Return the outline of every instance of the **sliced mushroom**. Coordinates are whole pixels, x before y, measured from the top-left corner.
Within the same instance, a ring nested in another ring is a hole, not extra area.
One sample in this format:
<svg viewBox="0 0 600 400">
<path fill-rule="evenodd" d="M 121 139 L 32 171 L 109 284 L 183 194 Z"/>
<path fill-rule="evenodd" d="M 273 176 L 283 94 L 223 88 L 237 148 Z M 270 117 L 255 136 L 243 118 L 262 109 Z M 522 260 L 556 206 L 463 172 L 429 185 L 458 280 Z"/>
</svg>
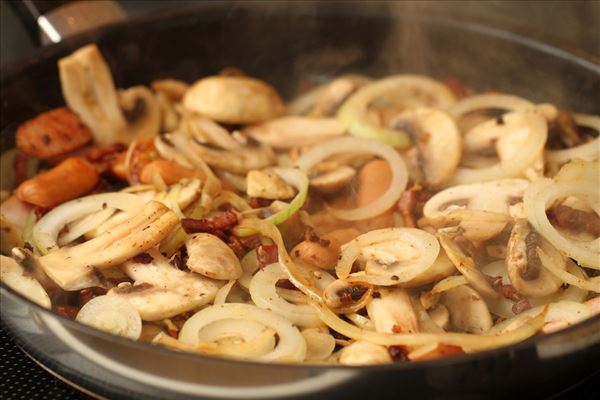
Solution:
<svg viewBox="0 0 600 400">
<path fill-rule="evenodd" d="M 144 86 L 135 86 L 124 90 L 120 90 L 118 93 L 120 107 L 127 122 L 126 133 L 130 135 L 133 134 L 135 139 L 143 139 L 157 136 L 160 130 L 161 118 L 161 112 L 159 104 L 151 90 Z"/>
<path fill-rule="evenodd" d="M 456 186 L 441 191 L 428 200 L 424 207 L 423 212 L 428 221 L 435 226 L 441 226 L 456 225 L 460 227 L 465 237 L 473 241 L 483 241 L 495 236 L 503 230 L 510 218 L 509 214 L 511 205 L 519 201 L 530 182 L 520 179 L 506 179 L 496 181 Z"/>
<path fill-rule="evenodd" d="M 94 298 L 83 306 L 77 315 L 76 320 L 82 323 L 113 334 L 136 340 L 140 337 L 142 330 L 142 321 L 140 316 L 136 309 L 127 301 L 119 297 L 103 295 Z"/>
<path fill-rule="evenodd" d="M 276 148 L 286 149 L 297 147 L 314 145 L 318 143 L 344 134 L 346 129 L 334 118 L 317 118 L 293 116 L 286 116 L 262 124 L 249 127 L 243 130 L 243 134 L 248 136 L 263 144 Z"/>
<path fill-rule="evenodd" d="M 43 307 L 47 308 L 51 308 L 51 301 L 45 290 L 39 282 L 25 271 L 26 270 L 13 259 L 0 254 L 0 280 L 9 287 L 25 297 Z"/>
<path fill-rule="evenodd" d="M 460 162 L 462 149 L 462 139 L 459 131 L 453 119 L 446 113 L 437 109 L 423 107 L 404 111 L 390 121 L 390 127 L 407 132 L 411 137 L 418 151 L 417 164 L 416 168 L 421 172 L 417 177 L 412 178 L 417 181 L 423 180 L 429 187 L 438 187 L 444 184 L 454 173 Z"/>
<path fill-rule="evenodd" d="M 565 258 L 536 232 L 531 227 L 526 219 L 521 219 L 516 221 L 511 233 L 507 248 L 506 266 L 512 284 L 518 292 L 527 297 L 542 297 L 556 292 L 561 287 L 562 281 L 543 267 L 536 250 L 538 246 L 548 254 L 558 261 L 557 265 L 561 265 L 565 269 L 567 264 Z"/>
<path fill-rule="evenodd" d="M 304 263 L 313 266 L 323 269 L 333 269 L 339 259 L 342 245 L 357 237 L 359 234 L 358 230 L 351 228 L 336 229 L 320 237 L 310 238 L 301 242 L 294 247 L 290 253 L 295 260 L 299 260 Z"/>
<path fill-rule="evenodd" d="M 333 193 L 347 186 L 353 179 L 356 175 L 356 169 L 344 165 L 336 168 L 331 171 L 324 173 L 310 179 L 310 186 L 322 193 L 328 194 Z"/>
<path fill-rule="evenodd" d="M 17 198 L 14 194 L 0 204 L 0 251 L 4 254 L 10 254 L 12 248 L 23 246 L 23 229 L 28 219 L 31 212 L 31 207 L 17 199 Z"/>
<path fill-rule="evenodd" d="M 205 276 L 215 279 L 228 280 L 240 278 L 243 272 L 239 261 L 233 250 L 220 239 L 213 235 L 205 233 L 200 233 L 190 236 L 186 241 L 186 247 L 189 258 L 186 264 L 190 270 Z"/>
<path fill-rule="evenodd" d="M 181 101 L 186 92 L 191 86 L 187 83 L 179 80 L 171 79 L 165 79 L 161 80 L 156 80 L 151 83 L 151 87 L 156 91 L 164 94 L 173 102 L 177 102 Z"/>
<path fill-rule="evenodd" d="M 270 147 L 261 145 L 247 145 L 233 151 L 216 149 L 201 145 L 190 140 L 190 146 L 193 151 L 209 165 L 236 174 L 244 174 L 251 170 L 259 170 L 275 164 L 276 160 L 275 154 Z"/>
<path fill-rule="evenodd" d="M 458 331 L 478 334 L 483 333 L 492 327 L 493 323 L 490 313 L 485 302 L 477 291 L 466 285 L 462 285 L 444 292 L 441 299 L 441 303 L 446 307 L 450 315 L 450 319 L 452 328 Z"/>
<path fill-rule="evenodd" d="M 246 192 L 248 196 L 276 200 L 283 200 L 291 198 L 294 196 L 295 192 L 292 186 L 287 183 L 276 173 L 267 169 L 268 170 L 255 170 L 249 171 L 246 177 Z"/>
<path fill-rule="evenodd" d="M 240 149 L 243 144 L 237 140 L 223 127 L 217 123 L 201 115 L 194 113 L 186 113 L 182 126 L 183 130 L 188 132 L 196 141 L 214 146 L 223 149 L 232 151 Z"/>
<path fill-rule="evenodd" d="M 198 113 L 218 122 L 233 124 L 249 124 L 258 123 L 278 117 L 284 113 L 285 107 L 281 99 L 273 87 L 262 81 L 252 78 L 240 76 L 212 76 L 197 81 L 186 93 L 183 99 L 184 107 L 190 111 Z"/>
<path fill-rule="evenodd" d="M 379 297 L 372 299 L 367 305 L 368 315 L 375 325 L 375 331 L 385 333 L 415 333 L 419 331 L 418 319 L 410 298 L 406 290 L 402 289 L 379 289 Z"/>
<path fill-rule="evenodd" d="M 423 272 L 414 278 L 406 282 L 399 284 L 400 287 L 411 288 L 438 281 L 453 274 L 457 269 L 448 257 L 443 249 L 440 249 L 438 256 L 432 265 Z"/>
<path fill-rule="evenodd" d="M 208 303 L 213 300 L 220 285 L 216 282 L 191 272 L 184 272 L 169 263 L 167 259 L 154 249 L 147 253 L 152 257 L 152 261 L 146 264 L 130 261 L 124 264 L 122 268 L 127 275 L 135 281 L 134 285 L 124 284 L 110 290 L 107 295 L 121 298 L 128 301 L 139 313 L 142 319 L 146 321 L 157 321 L 172 317 L 181 313 L 194 310 Z"/>
<path fill-rule="evenodd" d="M 104 268 L 118 265 L 124 261 L 155 246 L 168 235 L 178 222 L 177 216 L 160 202 L 150 201 L 145 206 L 140 213 L 93 239 L 72 247 L 62 247 L 39 258 L 39 263 L 50 278 L 64 290 L 77 290 L 93 286 L 98 286 L 96 268 Z"/>
<path fill-rule="evenodd" d="M 121 93 L 121 100 L 126 107 L 126 111 L 121 109 L 120 102 L 109 68 L 96 45 L 88 45 L 76 51 L 67 57 L 60 59 L 58 65 L 63 96 L 68 107 L 79 115 L 84 124 L 90 128 L 96 142 L 101 145 L 108 145 L 118 142 L 129 143 L 139 135 L 148 136 L 159 134 L 160 118 L 158 105 L 151 92 L 147 88 L 136 87 Z"/>
<path fill-rule="evenodd" d="M 378 345 L 365 341 L 356 341 L 342 349 L 339 360 L 340 364 L 351 365 L 366 365 L 391 363 L 392 360 L 387 349 L 383 346 Z"/>
</svg>

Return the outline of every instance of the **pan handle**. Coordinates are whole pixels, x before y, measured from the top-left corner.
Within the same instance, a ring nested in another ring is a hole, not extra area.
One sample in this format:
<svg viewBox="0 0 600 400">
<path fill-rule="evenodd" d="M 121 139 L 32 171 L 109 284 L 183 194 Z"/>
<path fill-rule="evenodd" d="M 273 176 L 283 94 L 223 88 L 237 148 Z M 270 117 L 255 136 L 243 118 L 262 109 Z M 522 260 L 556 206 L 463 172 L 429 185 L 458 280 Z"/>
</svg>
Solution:
<svg viewBox="0 0 600 400">
<path fill-rule="evenodd" d="M 125 20 L 127 15 L 116 1 L 110 0 L 86 0 L 82 1 L 42 0 L 24 0 L 10 2 L 36 45 L 43 45 L 59 42 L 69 36 L 100 26 Z"/>
</svg>

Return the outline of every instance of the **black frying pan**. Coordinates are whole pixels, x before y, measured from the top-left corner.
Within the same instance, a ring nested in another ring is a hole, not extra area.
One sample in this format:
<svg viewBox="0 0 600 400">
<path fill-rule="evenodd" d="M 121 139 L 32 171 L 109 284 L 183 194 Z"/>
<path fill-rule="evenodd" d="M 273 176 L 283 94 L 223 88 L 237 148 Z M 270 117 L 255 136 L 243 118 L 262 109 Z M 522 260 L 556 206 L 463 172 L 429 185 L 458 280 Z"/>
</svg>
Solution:
<svg viewBox="0 0 600 400">
<path fill-rule="evenodd" d="M 479 90 L 491 89 L 512 93 L 536 101 L 551 102 L 571 111 L 600 113 L 600 67 L 596 60 L 544 44 L 520 35 L 466 21 L 450 20 L 440 16 L 414 14 L 400 4 L 401 13 L 391 13 L 387 3 L 366 7 L 333 3 L 291 5 L 272 3 L 258 5 L 209 3 L 192 11 L 126 23 L 90 32 L 41 50 L 25 62 L 2 71 L 2 97 L 0 119 L 2 151 L 14 144 L 14 129 L 25 119 L 62 104 L 56 60 L 88 42 L 96 42 L 110 65 L 118 87 L 126 87 L 168 77 L 192 81 L 231 65 L 274 84 L 284 96 L 291 96 L 298 88 L 348 71 L 377 76 L 396 73 L 419 73 L 441 78 L 458 79 Z M 78 324 L 37 307 L 9 289 L 1 285 L 2 322 L 31 355 L 63 377 L 104 397 L 161 398 L 201 397 L 206 398 L 229 397 L 251 398 L 286 397 L 325 399 L 377 396 L 383 398 L 448 398 L 547 397 L 598 371 L 600 356 L 600 316 L 552 335 L 537 337 L 511 347 L 432 361 L 363 368 L 313 366 L 287 366 L 231 361 L 180 353 L 115 337 Z"/>
</svg>

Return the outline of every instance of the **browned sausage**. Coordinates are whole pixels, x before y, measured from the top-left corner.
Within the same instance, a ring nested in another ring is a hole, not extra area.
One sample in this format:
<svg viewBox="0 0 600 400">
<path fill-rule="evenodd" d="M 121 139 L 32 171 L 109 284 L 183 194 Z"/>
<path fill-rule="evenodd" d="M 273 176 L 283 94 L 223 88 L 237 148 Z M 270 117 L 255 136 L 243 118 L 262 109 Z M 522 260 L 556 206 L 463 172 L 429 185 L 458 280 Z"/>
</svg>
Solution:
<svg viewBox="0 0 600 400">
<path fill-rule="evenodd" d="M 38 206 L 46 208 L 51 208 L 64 202 L 73 199 L 90 191 L 97 184 L 99 177 L 95 168 L 85 159 L 72 157 L 65 160 L 50 170 L 27 180 L 20 185 L 16 191 L 16 195 L 19 200 Z"/>
<path fill-rule="evenodd" d="M 65 107 L 59 108 L 43 113 L 19 126 L 16 133 L 16 142 L 17 148 L 25 154 L 32 157 L 40 159 L 46 159 L 62 155 L 75 150 L 83 146 L 93 139 L 90 130 L 82 123 L 77 115 Z"/>
</svg>

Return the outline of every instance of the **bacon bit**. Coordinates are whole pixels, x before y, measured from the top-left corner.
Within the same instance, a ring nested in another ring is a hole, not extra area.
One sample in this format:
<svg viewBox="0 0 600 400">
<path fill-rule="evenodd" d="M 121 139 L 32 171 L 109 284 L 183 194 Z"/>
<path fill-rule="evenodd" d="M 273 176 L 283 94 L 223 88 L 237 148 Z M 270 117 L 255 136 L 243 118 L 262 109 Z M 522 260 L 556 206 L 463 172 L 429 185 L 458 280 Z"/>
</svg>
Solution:
<svg viewBox="0 0 600 400">
<path fill-rule="evenodd" d="M 376 299 L 381 297 L 381 295 L 379 291 L 373 291 L 372 294 L 372 298 Z"/>
<path fill-rule="evenodd" d="M 512 308 L 513 313 L 518 314 L 519 314 L 524 311 L 531 309 L 532 307 L 528 300 L 524 298 L 515 302 Z"/>
<path fill-rule="evenodd" d="M 149 254 L 147 252 L 143 252 L 133 257 L 133 261 L 143 264 L 148 264 L 152 262 L 153 261 L 153 257 Z"/>
<path fill-rule="evenodd" d="M 274 200 L 256 197 L 250 197 L 249 200 L 249 205 L 253 208 L 261 208 L 268 207 Z"/>
<path fill-rule="evenodd" d="M 393 346 L 388 346 L 388 352 L 393 362 L 402 362 L 409 361 L 406 348 L 403 346 L 395 345 L 391 345 Z"/>
<path fill-rule="evenodd" d="M 256 249 L 257 258 L 259 262 L 259 269 L 263 268 L 267 265 L 274 263 L 278 260 L 278 249 L 276 245 L 264 245 L 260 244 Z"/>
<path fill-rule="evenodd" d="M 189 234 L 196 233 L 208 233 L 215 234 L 231 229 L 237 225 L 239 221 L 236 213 L 230 210 L 228 210 L 217 215 L 211 218 L 197 219 L 185 218 L 181 220 L 181 225 L 185 232 Z"/>
<path fill-rule="evenodd" d="M 501 295 L 507 299 L 516 302 L 523 300 L 523 298 L 521 294 L 511 285 L 502 285 L 499 290 Z"/>
<path fill-rule="evenodd" d="M 89 301 L 94 298 L 98 296 L 104 295 L 107 293 L 107 289 L 100 287 L 91 287 L 89 288 L 83 289 L 79 291 L 79 303 L 80 307 L 84 305 Z"/>
<path fill-rule="evenodd" d="M 74 320 L 78 314 L 79 310 L 77 307 L 71 306 L 65 305 L 67 306 L 57 306 L 55 310 L 57 313 L 72 320 Z"/>
<path fill-rule="evenodd" d="M 367 286 L 357 285 L 351 285 L 338 290 L 336 294 L 340 298 L 340 302 L 344 305 L 347 305 L 360 300 L 367 290 Z"/>
<path fill-rule="evenodd" d="M 600 218 L 596 213 L 579 210 L 563 205 L 559 205 L 547 212 L 549 218 L 552 222 L 560 227 L 575 231 L 576 232 L 586 232 L 595 237 L 600 236 Z"/>
<path fill-rule="evenodd" d="M 13 161 L 13 183 L 14 187 L 17 187 L 23 182 L 27 179 L 27 158 L 21 154 L 17 153 Z"/>
</svg>

